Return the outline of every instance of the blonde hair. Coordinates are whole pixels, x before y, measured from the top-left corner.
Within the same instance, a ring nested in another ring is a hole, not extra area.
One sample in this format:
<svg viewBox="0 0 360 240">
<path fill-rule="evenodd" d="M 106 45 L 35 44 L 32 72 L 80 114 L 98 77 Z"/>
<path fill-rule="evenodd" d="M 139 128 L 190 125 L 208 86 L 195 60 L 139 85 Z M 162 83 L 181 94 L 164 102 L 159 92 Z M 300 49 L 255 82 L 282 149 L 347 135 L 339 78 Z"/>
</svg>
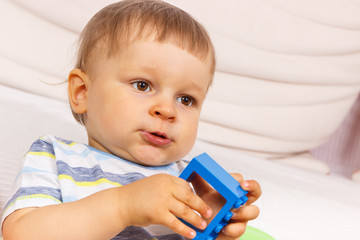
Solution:
<svg viewBox="0 0 360 240">
<path fill-rule="evenodd" d="M 168 3 L 158 0 L 124 0 L 107 6 L 94 15 L 85 27 L 80 36 L 80 44 L 77 56 L 75 67 L 80 69 L 84 72 L 91 73 L 92 64 L 98 59 L 104 58 L 109 58 L 117 54 L 120 48 L 138 39 L 150 39 L 159 42 L 170 42 L 187 51 L 201 60 L 205 60 L 210 59 L 211 64 L 209 71 L 213 77 L 215 69 L 215 57 L 214 48 L 210 39 L 204 27 L 186 12 Z M 83 116 L 72 112 L 78 122 L 83 123 Z"/>
</svg>

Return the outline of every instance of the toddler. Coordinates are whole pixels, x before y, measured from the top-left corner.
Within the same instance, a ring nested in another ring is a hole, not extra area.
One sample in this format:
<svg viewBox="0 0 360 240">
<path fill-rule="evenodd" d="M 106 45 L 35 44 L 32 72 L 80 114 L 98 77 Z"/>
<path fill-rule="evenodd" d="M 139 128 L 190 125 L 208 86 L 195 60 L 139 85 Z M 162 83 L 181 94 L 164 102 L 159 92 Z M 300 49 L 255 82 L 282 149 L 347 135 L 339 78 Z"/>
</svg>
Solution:
<svg viewBox="0 0 360 240">
<path fill-rule="evenodd" d="M 198 176 L 192 183 L 197 195 L 185 180 L 177 178 L 187 163 L 181 160 L 191 149 L 195 141 L 201 108 L 214 74 L 215 59 L 213 46 L 204 28 L 184 11 L 162 1 L 126 0 L 105 7 L 92 18 L 82 32 L 76 67 L 70 73 L 68 79 L 69 102 L 74 116 L 87 129 L 88 145 L 74 142 L 51 136 L 46 136 L 35 141 L 24 158 L 23 167 L 16 180 L 14 194 L 5 207 L 2 222 L 4 240 L 23 239 L 167 239 L 195 238 L 196 232 L 182 222 L 180 218 L 200 229 L 205 229 L 209 220 L 223 204 L 218 193 Z M 241 174 L 233 174 L 245 190 L 249 191 L 247 204 L 234 212 L 234 216 L 219 236 L 220 239 L 236 239 L 244 233 L 247 222 L 257 217 L 259 209 L 251 204 L 259 198 L 261 191 L 258 183 L 252 180 L 243 181 Z"/>
</svg>

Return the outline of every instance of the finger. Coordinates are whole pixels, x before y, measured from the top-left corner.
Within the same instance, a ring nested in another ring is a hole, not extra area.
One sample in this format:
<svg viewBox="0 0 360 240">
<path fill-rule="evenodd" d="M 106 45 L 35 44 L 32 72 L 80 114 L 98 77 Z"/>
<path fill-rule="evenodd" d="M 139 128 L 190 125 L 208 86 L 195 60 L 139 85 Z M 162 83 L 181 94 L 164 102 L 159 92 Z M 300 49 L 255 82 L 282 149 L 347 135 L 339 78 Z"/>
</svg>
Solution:
<svg viewBox="0 0 360 240">
<path fill-rule="evenodd" d="M 189 189 L 191 189 L 189 182 L 181 178 L 173 176 L 171 176 L 172 181 L 176 184 L 182 187 Z"/>
<path fill-rule="evenodd" d="M 195 237 L 197 232 L 182 222 L 176 217 L 173 214 L 169 213 L 169 215 L 163 223 L 159 223 L 171 229 L 175 232 L 187 238 L 189 238 L 191 239 Z"/>
<path fill-rule="evenodd" d="M 248 191 L 248 195 L 247 193 L 248 200 L 245 204 L 245 205 L 249 205 L 256 201 L 261 195 L 262 191 L 261 192 L 261 188 L 258 182 L 254 180 L 245 180 L 247 181 L 242 181 L 240 184 L 242 188 L 246 191 Z"/>
<path fill-rule="evenodd" d="M 231 219 L 231 220 L 242 221 L 246 222 L 250 220 L 257 218 L 260 212 L 260 210 L 257 206 L 253 205 L 249 205 L 251 206 L 243 206 L 233 211 L 233 215 Z"/>
<path fill-rule="evenodd" d="M 176 202 L 172 204 L 172 208 L 170 210 L 171 213 L 178 217 L 197 228 L 200 229 L 204 230 L 206 228 L 207 224 L 205 220 L 198 214 L 193 210 L 191 209 L 186 205 L 178 201 L 176 201 Z"/>
<path fill-rule="evenodd" d="M 237 173 L 231 173 L 230 175 L 235 178 L 235 181 L 236 179 L 239 183 L 243 181 L 243 176 L 241 174 Z"/>
<path fill-rule="evenodd" d="M 230 223 L 223 228 L 221 234 L 218 236 L 220 236 L 222 240 L 225 239 L 237 239 L 245 233 L 247 223 L 245 222 L 238 222 L 234 223 Z"/>
<path fill-rule="evenodd" d="M 211 217 L 212 213 L 212 211 L 210 207 L 197 195 L 193 192 L 191 188 L 190 187 L 188 188 L 179 188 L 175 191 L 173 192 L 173 196 L 179 201 L 185 204 L 191 209 L 196 211 L 200 214 L 205 218 L 207 218 Z"/>
</svg>

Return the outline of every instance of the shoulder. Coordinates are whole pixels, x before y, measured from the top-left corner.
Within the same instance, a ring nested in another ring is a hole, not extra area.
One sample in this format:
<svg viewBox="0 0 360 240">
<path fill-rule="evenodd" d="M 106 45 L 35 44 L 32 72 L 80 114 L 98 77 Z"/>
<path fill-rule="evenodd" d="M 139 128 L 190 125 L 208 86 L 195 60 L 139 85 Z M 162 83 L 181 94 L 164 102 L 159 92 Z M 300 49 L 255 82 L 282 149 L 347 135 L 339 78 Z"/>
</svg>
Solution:
<svg viewBox="0 0 360 240">
<path fill-rule="evenodd" d="M 37 158 L 42 158 L 46 157 L 50 158 L 54 158 L 55 154 L 53 145 L 51 141 L 50 136 L 46 136 L 38 139 L 34 142 L 32 144 L 29 150 L 26 155 L 26 159 L 32 158 L 30 159 Z"/>
<path fill-rule="evenodd" d="M 78 143 L 50 135 L 46 135 L 36 140 L 31 146 L 29 150 L 26 155 L 27 158 L 38 157 L 42 158 L 46 157 L 49 158 L 56 159 L 60 156 L 67 155 L 72 155 L 87 148 L 85 144 Z"/>
<path fill-rule="evenodd" d="M 76 143 L 72 141 L 67 140 L 57 137 L 51 135 L 47 135 L 42 137 L 41 137 L 34 142 L 31 147 L 31 149 L 35 150 L 40 149 L 50 149 L 62 143 L 62 144 L 69 145 L 75 145 Z"/>
<path fill-rule="evenodd" d="M 48 151 L 53 152 L 55 148 L 56 149 L 60 148 L 61 149 L 70 149 L 77 148 L 80 146 L 82 148 L 87 148 L 85 144 L 79 143 L 73 141 L 62 139 L 64 138 L 57 137 L 50 135 L 46 135 L 36 140 L 32 145 L 30 149 L 30 151 Z"/>
</svg>

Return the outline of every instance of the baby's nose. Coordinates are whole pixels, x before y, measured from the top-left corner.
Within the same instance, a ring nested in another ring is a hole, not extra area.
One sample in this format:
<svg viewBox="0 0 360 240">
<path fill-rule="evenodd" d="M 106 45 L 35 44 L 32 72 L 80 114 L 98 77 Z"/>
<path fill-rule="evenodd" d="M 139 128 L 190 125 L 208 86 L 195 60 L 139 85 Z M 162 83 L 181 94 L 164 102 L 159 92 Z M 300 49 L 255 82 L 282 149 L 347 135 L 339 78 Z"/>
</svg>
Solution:
<svg viewBox="0 0 360 240">
<path fill-rule="evenodd" d="M 163 101 L 165 100 L 161 101 L 151 107 L 150 112 L 150 113 L 152 116 L 160 118 L 164 120 L 174 120 L 175 118 L 176 112 L 175 107 L 175 103 L 172 103 L 168 101 Z"/>
</svg>

